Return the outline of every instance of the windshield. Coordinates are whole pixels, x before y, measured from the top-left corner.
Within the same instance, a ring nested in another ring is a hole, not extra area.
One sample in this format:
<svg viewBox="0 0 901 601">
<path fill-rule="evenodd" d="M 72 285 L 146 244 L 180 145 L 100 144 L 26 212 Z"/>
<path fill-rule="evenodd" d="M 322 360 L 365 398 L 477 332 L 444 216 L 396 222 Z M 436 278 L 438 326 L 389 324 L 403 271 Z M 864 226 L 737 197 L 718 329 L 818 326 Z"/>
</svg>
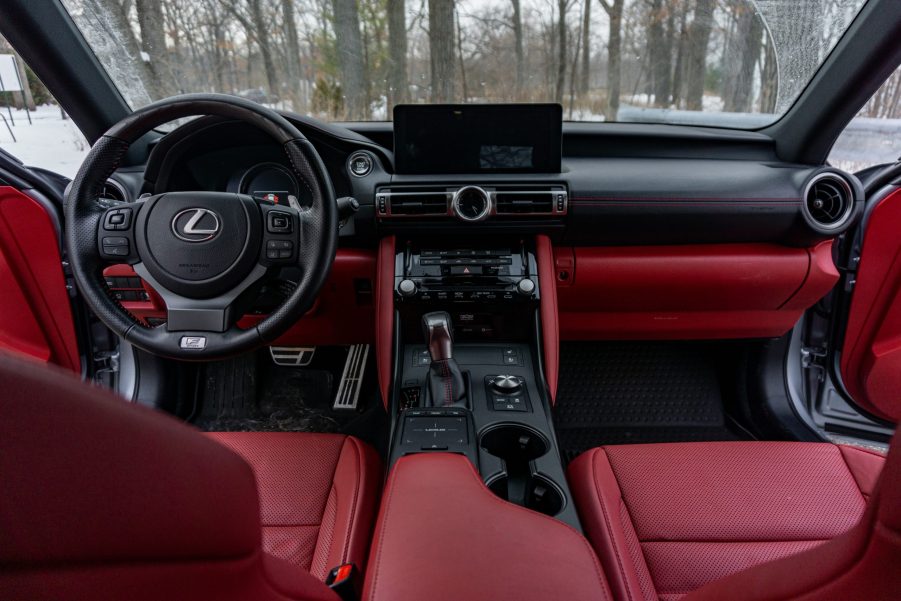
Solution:
<svg viewBox="0 0 901 601">
<path fill-rule="evenodd" d="M 190 0 L 62 0 L 125 100 L 134 108 L 176 93 L 221 92 L 236 94 L 264 104 L 328 120 L 390 120 L 394 105 L 404 103 L 441 103 L 558 102 L 567 120 L 679 123 L 755 129 L 773 122 L 792 105 L 858 12 L 865 0 Z"/>
</svg>

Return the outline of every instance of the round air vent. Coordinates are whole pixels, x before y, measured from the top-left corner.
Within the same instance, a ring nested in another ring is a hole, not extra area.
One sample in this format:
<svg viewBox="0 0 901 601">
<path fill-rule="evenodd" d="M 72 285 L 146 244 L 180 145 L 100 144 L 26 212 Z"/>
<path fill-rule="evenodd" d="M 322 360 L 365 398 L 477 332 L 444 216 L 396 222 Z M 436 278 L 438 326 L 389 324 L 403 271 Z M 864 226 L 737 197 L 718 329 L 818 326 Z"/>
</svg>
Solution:
<svg viewBox="0 0 901 601">
<path fill-rule="evenodd" d="M 815 229 L 825 232 L 832 232 L 844 226 L 850 218 L 853 211 L 854 201 L 852 189 L 846 179 L 834 173 L 821 173 L 810 180 L 805 188 L 802 206 L 802 211 L 809 224 Z"/>
<path fill-rule="evenodd" d="M 129 201 L 129 196 L 124 186 L 115 180 L 108 179 L 105 183 L 100 194 L 100 198 L 107 202 L 103 204 L 115 204 L 127 202 Z"/>
<path fill-rule="evenodd" d="M 466 186 L 457 190 L 452 199 L 452 208 L 455 215 L 460 219 L 471 222 L 475 222 L 483 220 L 489 216 L 492 204 L 490 195 L 483 188 L 476 186 Z"/>
</svg>

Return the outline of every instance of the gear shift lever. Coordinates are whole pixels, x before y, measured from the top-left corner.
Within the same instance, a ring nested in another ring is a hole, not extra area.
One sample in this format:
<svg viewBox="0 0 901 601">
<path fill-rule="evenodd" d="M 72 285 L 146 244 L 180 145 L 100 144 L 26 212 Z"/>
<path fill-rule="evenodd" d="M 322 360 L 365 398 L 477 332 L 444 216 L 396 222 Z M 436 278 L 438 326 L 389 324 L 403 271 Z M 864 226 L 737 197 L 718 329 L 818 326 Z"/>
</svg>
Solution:
<svg viewBox="0 0 901 601">
<path fill-rule="evenodd" d="M 458 365 L 453 357 L 452 325 L 450 315 L 446 312 L 433 312 L 423 315 L 422 322 L 424 335 L 432 361 L 430 367 L 428 377 L 428 400 L 432 406 L 442 406 L 465 405 L 466 397 L 465 381 Z"/>
</svg>

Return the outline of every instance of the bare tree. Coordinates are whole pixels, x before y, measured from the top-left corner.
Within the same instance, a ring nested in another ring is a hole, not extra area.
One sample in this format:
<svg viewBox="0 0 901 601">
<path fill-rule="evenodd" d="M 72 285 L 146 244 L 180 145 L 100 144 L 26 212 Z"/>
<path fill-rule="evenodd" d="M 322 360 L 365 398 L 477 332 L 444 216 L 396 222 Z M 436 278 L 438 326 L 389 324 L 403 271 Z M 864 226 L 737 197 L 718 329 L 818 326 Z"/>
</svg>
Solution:
<svg viewBox="0 0 901 601">
<path fill-rule="evenodd" d="M 388 73 L 389 95 L 388 94 L 389 109 L 396 104 L 407 102 L 409 98 L 409 93 L 407 77 L 407 57 L 408 49 L 406 23 L 406 13 L 405 0 L 387 0 L 387 11 L 389 46 Z"/>
<path fill-rule="evenodd" d="M 703 95 L 707 70 L 708 47 L 713 21 L 713 16 L 715 5 L 715 0 L 696 0 L 692 23 L 689 32 L 686 71 L 686 109 L 691 110 L 703 110 Z"/>
<path fill-rule="evenodd" d="M 154 88 L 160 96 L 166 96 L 170 94 L 172 78 L 167 67 L 168 60 L 163 21 L 162 0 L 135 0 L 135 5 L 141 36 L 141 50 L 147 58 L 148 69 L 152 79 Z"/>
<path fill-rule="evenodd" d="M 558 0 L 557 7 L 558 11 L 557 32 L 558 51 L 556 75 L 555 94 L 555 101 L 559 103 L 563 102 L 566 69 L 567 65 L 567 33 L 566 16 L 569 5 L 569 0 Z"/>
<path fill-rule="evenodd" d="M 753 6 L 739 1 L 732 0 L 732 15 L 735 28 L 724 53 L 723 88 L 724 110 L 730 112 L 747 112 L 751 110 L 753 81 L 757 62 L 760 58 L 763 30 L 763 23 L 754 10 Z"/>
<path fill-rule="evenodd" d="M 524 90 L 526 74 L 525 57 L 523 34 L 523 28 L 521 4 L 521 0 L 511 0 L 513 9 L 512 16 L 512 24 L 514 35 L 514 42 L 516 66 L 516 98 L 521 99 Z"/>
<path fill-rule="evenodd" d="M 581 38 L 581 51 L 582 55 L 579 79 L 578 93 L 583 96 L 587 94 L 590 84 L 590 72 L 591 50 L 590 44 L 591 36 L 590 32 L 591 18 L 591 0 L 584 0 Z"/>
<path fill-rule="evenodd" d="M 431 76 L 431 101 L 437 103 L 452 102 L 455 97 L 454 62 L 454 0 L 428 0 L 429 12 L 429 41 Z"/>
<path fill-rule="evenodd" d="M 367 114 L 364 74 L 363 48 L 360 30 L 360 24 L 358 8 L 355 0 L 333 0 L 334 20 L 334 26 L 337 45 L 338 62 L 345 101 L 345 117 L 353 120 L 365 118 Z"/>
<path fill-rule="evenodd" d="M 598 0 L 608 15 L 609 22 L 607 76 L 607 101 L 605 111 L 605 120 L 610 121 L 616 120 L 620 104 L 621 84 L 622 21 L 623 17 L 624 0 Z"/>
<path fill-rule="evenodd" d="M 301 73 L 302 69 L 300 61 L 300 45 L 294 9 L 294 0 L 282 0 L 282 14 L 284 21 L 284 29 L 287 40 L 286 49 L 287 54 L 285 63 L 287 74 L 289 91 L 294 110 L 300 110 L 302 97 L 300 87 Z"/>
</svg>

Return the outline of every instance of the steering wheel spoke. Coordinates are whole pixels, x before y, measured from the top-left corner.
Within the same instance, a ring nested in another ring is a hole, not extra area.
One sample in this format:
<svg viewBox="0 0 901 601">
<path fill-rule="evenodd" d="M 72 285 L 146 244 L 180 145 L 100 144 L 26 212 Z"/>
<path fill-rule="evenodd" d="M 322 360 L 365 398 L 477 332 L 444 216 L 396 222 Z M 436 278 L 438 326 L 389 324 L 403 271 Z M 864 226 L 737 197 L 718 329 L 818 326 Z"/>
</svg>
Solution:
<svg viewBox="0 0 901 601">
<path fill-rule="evenodd" d="M 236 300 L 249 288 L 260 280 L 266 274 L 266 268 L 261 265 L 256 265 L 241 283 L 224 293 L 210 298 L 189 298 L 173 292 L 157 281 L 144 264 L 140 262 L 134 265 L 135 272 L 149 283 L 163 299 L 167 308 L 166 330 L 170 332 L 192 331 L 211 332 L 224 332 L 231 328 L 240 316 L 235 309 Z"/>
<path fill-rule="evenodd" d="M 263 218 L 264 230 L 260 255 L 260 262 L 265 266 L 291 266 L 297 264 L 301 229 L 302 231 L 301 214 L 297 209 L 286 206 L 263 203 L 260 207 Z"/>
<path fill-rule="evenodd" d="M 135 221 L 140 208 L 140 204 L 130 204 L 126 206 L 120 205 L 106 209 L 100 217 L 97 232 L 97 249 L 102 261 L 113 264 L 120 263 L 134 264 L 139 260 L 135 240 Z"/>
</svg>

